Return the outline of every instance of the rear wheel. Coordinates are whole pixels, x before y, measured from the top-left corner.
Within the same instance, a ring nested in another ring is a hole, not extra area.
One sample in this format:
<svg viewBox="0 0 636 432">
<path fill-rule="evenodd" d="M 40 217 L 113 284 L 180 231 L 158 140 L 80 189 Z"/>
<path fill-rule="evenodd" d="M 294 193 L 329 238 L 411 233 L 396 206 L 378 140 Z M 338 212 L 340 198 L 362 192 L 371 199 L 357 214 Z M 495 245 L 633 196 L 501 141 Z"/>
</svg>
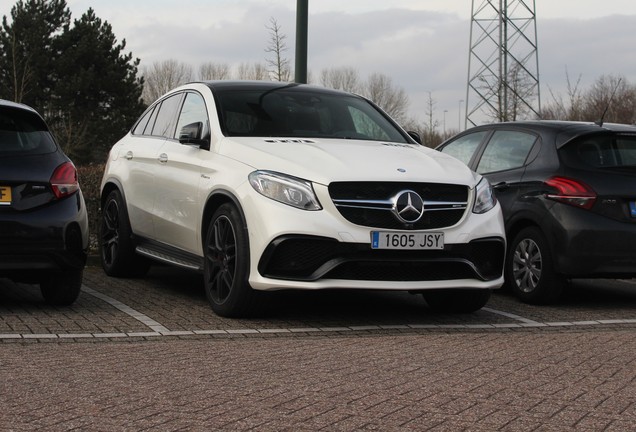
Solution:
<svg viewBox="0 0 636 432">
<path fill-rule="evenodd" d="M 119 190 L 113 190 L 108 195 L 103 205 L 100 238 L 100 251 L 102 266 L 106 274 L 116 277 L 126 277 L 143 276 L 149 268 L 149 262 L 135 253 L 130 224 L 124 201 Z"/>
<path fill-rule="evenodd" d="M 535 304 L 546 304 L 555 302 L 561 296 L 565 283 L 565 279 L 554 271 L 553 258 L 547 241 L 541 230 L 536 227 L 529 227 L 520 231 L 513 240 L 507 254 L 505 274 L 507 283 L 515 295 L 524 302 Z"/>
<path fill-rule="evenodd" d="M 204 283 L 206 295 L 215 313 L 225 317 L 246 317 L 255 311 L 257 294 L 248 284 L 249 268 L 249 244 L 247 230 L 238 209 L 232 204 L 223 204 L 214 214 L 210 222 L 204 245 Z"/>
<path fill-rule="evenodd" d="M 431 309 L 439 312 L 458 313 L 471 313 L 477 311 L 486 305 L 491 295 L 491 290 L 487 289 L 443 289 L 441 290 L 429 290 L 422 292 L 423 297 Z"/>
<path fill-rule="evenodd" d="M 56 306 L 68 306 L 75 302 L 80 293 L 83 277 L 83 269 L 77 269 L 75 270 L 67 270 L 64 272 L 54 273 L 50 275 L 48 279 L 44 280 L 40 283 L 40 289 L 43 297 L 48 304 Z"/>
</svg>

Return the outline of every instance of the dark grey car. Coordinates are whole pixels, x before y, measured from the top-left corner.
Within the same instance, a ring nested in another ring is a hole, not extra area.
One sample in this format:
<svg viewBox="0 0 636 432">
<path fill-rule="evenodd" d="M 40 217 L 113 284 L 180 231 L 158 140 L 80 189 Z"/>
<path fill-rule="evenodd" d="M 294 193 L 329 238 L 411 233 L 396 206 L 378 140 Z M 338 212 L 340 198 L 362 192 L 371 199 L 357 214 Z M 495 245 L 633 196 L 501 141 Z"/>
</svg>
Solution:
<svg viewBox="0 0 636 432">
<path fill-rule="evenodd" d="M 502 206 L 508 240 L 505 273 L 507 283 L 521 300 L 533 303 L 548 303 L 558 298 L 568 278 L 630 278 L 636 276 L 636 127 L 628 125 L 548 121 L 528 121 L 492 124 L 475 127 L 461 133 L 440 145 L 437 150 L 453 155 L 489 179 Z"/>
<path fill-rule="evenodd" d="M 24 105 L 0 100 L 0 278 L 8 278 L 18 282 L 39 283 L 44 298 L 48 303 L 56 305 L 68 305 L 75 301 L 80 292 L 88 247 L 88 220 L 86 207 L 79 185 L 75 166 L 59 147 L 41 116 L 34 110 Z"/>
</svg>

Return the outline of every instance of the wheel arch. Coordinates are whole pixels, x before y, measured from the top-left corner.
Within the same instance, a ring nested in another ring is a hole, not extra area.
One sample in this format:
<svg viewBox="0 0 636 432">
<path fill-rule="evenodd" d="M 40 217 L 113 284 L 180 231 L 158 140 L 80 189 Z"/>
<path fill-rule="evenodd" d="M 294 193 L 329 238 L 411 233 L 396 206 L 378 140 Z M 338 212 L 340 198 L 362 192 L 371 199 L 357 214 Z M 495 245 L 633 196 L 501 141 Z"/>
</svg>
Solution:
<svg viewBox="0 0 636 432">
<path fill-rule="evenodd" d="M 208 198 L 204 207 L 201 222 L 201 237 L 200 239 L 202 247 L 205 247 L 204 243 L 207 235 L 207 231 L 209 227 L 209 223 L 213 215 L 220 206 L 227 203 L 231 203 L 237 208 L 246 231 L 247 228 L 246 218 L 242 207 L 239 200 L 232 192 L 225 190 L 216 190 Z"/>
<path fill-rule="evenodd" d="M 108 179 L 104 184 L 101 191 L 100 198 L 100 205 L 102 208 L 106 199 L 110 193 L 114 190 L 118 190 L 120 193 L 125 204 L 127 202 L 123 186 L 117 179 Z"/>
</svg>

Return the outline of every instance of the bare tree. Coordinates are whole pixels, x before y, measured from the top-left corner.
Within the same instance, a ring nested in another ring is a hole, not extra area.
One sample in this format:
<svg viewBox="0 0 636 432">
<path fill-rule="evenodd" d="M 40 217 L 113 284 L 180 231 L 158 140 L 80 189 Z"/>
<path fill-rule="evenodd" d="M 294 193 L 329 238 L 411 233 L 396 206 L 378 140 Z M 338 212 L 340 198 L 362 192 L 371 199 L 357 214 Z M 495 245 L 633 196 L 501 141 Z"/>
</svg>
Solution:
<svg viewBox="0 0 636 432">
<path fill-rule="evenodd" d="M 142 68 L 142 73 L 144 77 L 144 87 L 142 97 L 146 104 L 150 104 L 168 91 L 177 86 L 191 81 L 193 75 L 192 66 L 172 59 L 159 62 L 155 62 L 150 68 L 146 67 Z"/>
<path fill-rule="evenodd" d="M 238 79 L 243 80 L 268 80 L 268 72 L 266 66 L 260 63 L 241 63 L 238 67 Z"/>
<path fill-rule="evenodd" d="M 377 73 L 373 73 L 368 79 L 364 89 L 364 95 L 373 101 L 398 122 L 401 123 L 406 120 L 406 115 L 409 103 L 408 96 L 403 89 L 393 85 L 391 78 L 383 74 Z"/>
<path fill-rule="evenodd" d="M 281 32 L 281 27 L 273 16 L 270 20 L 270 25 L 265 27 L 270 31 L 270 38 L 268 47 L 264 51 L 273 55 L 273 57 L 266 60 L 269 68 L 268 71 L 270 74 L 272 79 L 276 81 L 287 82 L 291 81 L 291 72 L 288 58 L 284 58 L 284 53 L 287 49 L 286 40 L 286 35 Z"/>
<path fill-rule="evenodd" d="M 583 98 L 580 86 L 581 78 L 581 74 L 573 84 L 566 67 L 567 95 L 566 101 L 561 95 L 554 94 L 554 90 L 550 89 L 550 94 L 552 98 L 552 103 L 542 109 L 541 118 L 545 119 L 564 120 L 573 120 L 577 121 L 582 120 L 583 110 Z"/>
<path fill-rule="evenodd" d="M 633 86 L 629 85 L 624 77 L 613 75 L 603 75 L 595 81 L 590 90 L 586 93 L 584 109 L 584 118 L 589 121 L 598 121 L 622 123 L 633 124 L 636 119 L 635 111 L 636 97 L 636 90 Z"/>
<path fill-rule="evenodd" d="M 202 80 L 222 80 L 229 79 L 231 74 L 230 73 L 230 66 L 224 63 L 218 64 L 210 62 L 206 62 L 208 63 L 201 64 L 199 68 L 199 78 Z"/>
<path fill-rule="evenodd" d="M 339 67 L 341 68 L 322 69 L 320 76 L 320 82 L 323 86 L 355 93 L 359 93 L 362 87 L 358 73 L 355 69 L 346 67 Z"/>
</svg>

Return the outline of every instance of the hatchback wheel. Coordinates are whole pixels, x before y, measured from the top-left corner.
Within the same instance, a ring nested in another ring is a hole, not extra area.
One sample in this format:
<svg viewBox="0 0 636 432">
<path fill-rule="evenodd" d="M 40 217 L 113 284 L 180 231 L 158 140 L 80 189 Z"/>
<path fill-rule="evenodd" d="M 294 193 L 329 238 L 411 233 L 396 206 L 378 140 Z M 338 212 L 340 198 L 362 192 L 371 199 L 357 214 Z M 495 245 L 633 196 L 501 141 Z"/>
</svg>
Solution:
<svg viewBox="0 0 636 432">
<path fill-rule="evenodd" d="M 560 297 L 566 280 L 554 271 L 553 259 L 546 238 L 538 227 L 529 227 L 520 231 L 513 240 L 507 254 L 505 274 L 507 282 L 514 294 L 524 302 L 535 304 L 546 304 L 554 302 Z"/>
<path fill-rule="evenodd" d="M 124 201 L 119 190 L 113 190 L 107 197 L 103 205 L 102 214 L 100 245 L 102 267 L 108 276 L 121 277 L 143 276 L 149 268 L 149 262 L 135 253 L 132 238 L 132 233 Z"/>
<path fill-rule="evenodd" d="M 439 312 L 460 313 L 471 313 L 477 311 L 486 305 L 491 295 L 491 290 L 485 289 L 444 289 L 440 290 L 431 290 L 423 291 L 422 294 L 429 307 L 434 310 Z"/>
<path fill-rule="evenodd" d="M 205 244 L 204 279 L 205 291 L 212 308 L 218 315 L 226 317 L 244 317 L 254 313 L 257 293 L 248 284 L 249 266 L 249 245 L 246 228 L 241 216 L 235 206 L 228 204 L 223 204 L 215 213 L 212 218 L 207 232 Z"/>
<path fill-rule="evenodd" d="M 73 304 L 80 294 L 83 277 L 83 269 L 76 270 L 67 270 L 64 272 L 54 273 L 40 283 L 40 288 L 42 295 L 47 303 L 56 306 L 67 306 Z"/>
</svg>

